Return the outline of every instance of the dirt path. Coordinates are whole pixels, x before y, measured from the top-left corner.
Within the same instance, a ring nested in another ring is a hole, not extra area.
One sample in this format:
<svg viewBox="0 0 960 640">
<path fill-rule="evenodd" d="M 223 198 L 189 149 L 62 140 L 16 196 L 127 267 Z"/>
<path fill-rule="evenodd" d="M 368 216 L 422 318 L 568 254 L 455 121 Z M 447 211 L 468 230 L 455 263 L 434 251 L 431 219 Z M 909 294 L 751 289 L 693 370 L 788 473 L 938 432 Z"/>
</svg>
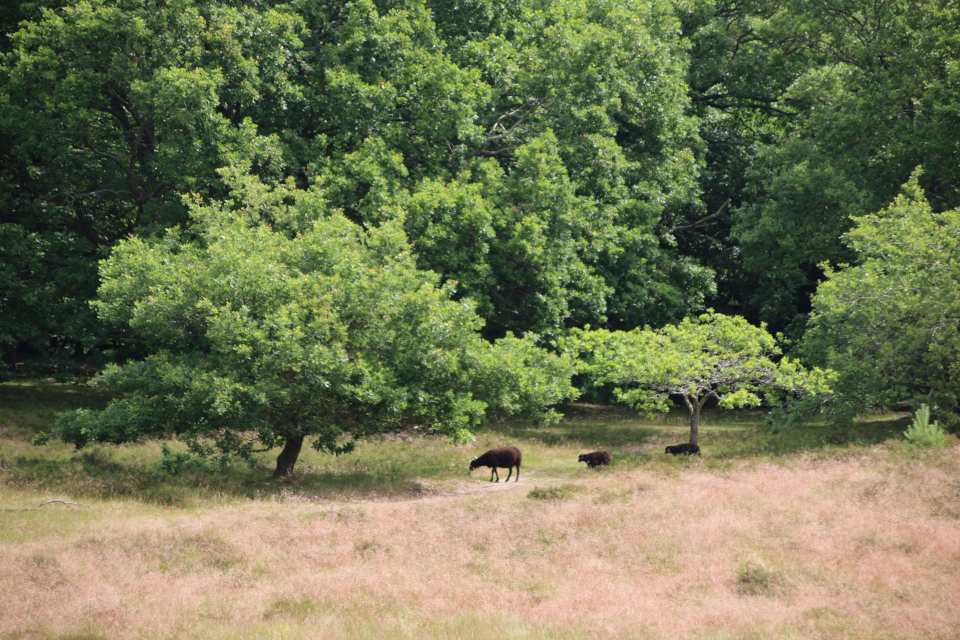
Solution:
<svg viewBox="0 0 960 640">
<path fill-rule="evenodd" d="M 520 489 L 530 489 L 537 485 L 552 484 L 563 480 L 563 478 L 554 476 L 544 476 L 542 472 L 550 468 L 540 468 L 523 472 L 518 483 L 515 476 L 509 482 L 505 481 L 506 474 L 501 474 L 501 482 L 489 482 L 489 470 L 482 481 L 477 478 L 458 483 L 454 489 L 441 492 L 442 496 L 446 497 L 495 493 Z M 660 445 L 644 445 L 642 446 L 627 446 L 619 447 L 620 451 L 632 453 L 660 449 Z"/>
<path fill-rule="evenodd" d="M 505 482 L 505 476 L 501 476 L 501 482 L 489 482 L 489 476 L 482 481 L 473 480 L 460 483 L 451 491 L 444 493 L 451 496 L 481 494 L 493 493 L 513 490 L 521 488 L 530 489 L 534 483 L 546 483 L 556 481 L 556 479 L 541 479 L 538 470 L 525 471 L 517 482 L 515 475 L 509 482 Z"/>
</svg>

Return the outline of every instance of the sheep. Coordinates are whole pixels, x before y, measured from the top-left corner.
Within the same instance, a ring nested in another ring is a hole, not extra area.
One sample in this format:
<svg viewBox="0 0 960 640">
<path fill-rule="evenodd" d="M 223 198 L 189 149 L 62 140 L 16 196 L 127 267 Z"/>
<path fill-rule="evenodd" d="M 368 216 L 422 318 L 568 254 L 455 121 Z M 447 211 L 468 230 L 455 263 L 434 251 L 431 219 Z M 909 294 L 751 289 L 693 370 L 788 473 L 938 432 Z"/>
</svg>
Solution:
<svg viewBox="0 0 960 640">
<path fill-rule="evenodd" d="M 597 451 L 586 454 L 580 454 L 578 461 L 581 462 L 587 462 L 589 468 L 593 468 L 599 465 L 608 465 L 610 461 L 611 457 L 609 453 L 605 451 Z"/>
<path fill-rule="evenodd" d="M 513 467 L 516 466 L 517 470 L 517 474 L 515 482 L 519 482 L 520 468 L 522 457 L 522 452 L 516 447 L 502 447 L 504 448 L 493 449 L 488 451 L 470 463 L 470 471 L 476 468 L 486 466 L 492 469 L 490 482 L 494 482 L 494 475 L 496 474 L 496 481 L 499 482 L 499 475 L 496 468 L 509 468 L 510 471 L 506 480 L 508 483 L 513 472 Z"/>
<path fill-rule="evenodd" d="M 676 455 L 680 454 L 695 455 L 701 455 L 700 449 L 697 444 L 687 443 L 666 447 L 665 454 L 669 454 Z"/>
</svg>

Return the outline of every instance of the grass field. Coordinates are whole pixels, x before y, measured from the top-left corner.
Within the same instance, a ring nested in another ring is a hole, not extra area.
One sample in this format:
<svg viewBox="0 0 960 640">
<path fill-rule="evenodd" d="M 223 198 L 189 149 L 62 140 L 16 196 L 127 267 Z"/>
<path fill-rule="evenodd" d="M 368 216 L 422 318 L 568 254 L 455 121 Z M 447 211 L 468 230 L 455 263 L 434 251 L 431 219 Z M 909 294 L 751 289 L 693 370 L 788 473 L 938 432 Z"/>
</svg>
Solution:
<svg viewBox="0 0 960 640">
<path fill-rule="evenodd" d="M 59 444 L 32 447 L 31 434 L 48 428 L 57 410 L 104 404 L 106 399 L 83 387 L 24 380 L 0 385 L 0 619 L 0 638 L 959 638 L 960 620 L 960 446 L 908 453 L 896 437 L 906 426 L 883 415 L 859 422 L 854 432 L 836 433 L 819 424 L 779 434 L 764 428 L 760 412 L 709 413 L 701 426 L 702 458 L 664 456 L 662 447 L 686 439 L 686 415 L 679 412 L 644 420 L 624 409 L 570 406 L 561 425 L 541 430 L 521 421 L 493 421 L 468 445 L 453 447 L 434 437 L 391 436 L 363 442 L 354 453 L 337 458 L 306 452 L 294 480 L 273 480 L 271 456 L 212 475 L 194 471 L 171 477 L 157 470 L 159 443 L 95 447 L 76 453 Z M 491 446 L 515 444 L 525 452 L 520 483 L 490 483 L 485 468 L 468 474 L 468 461 Z M 614 455 L 611 467 L 591 471 L 576 462 L 578 453 L 604 448 Z M 53 498 L 88 506 L 50 505 L 23 512 Z"/>
</svg>

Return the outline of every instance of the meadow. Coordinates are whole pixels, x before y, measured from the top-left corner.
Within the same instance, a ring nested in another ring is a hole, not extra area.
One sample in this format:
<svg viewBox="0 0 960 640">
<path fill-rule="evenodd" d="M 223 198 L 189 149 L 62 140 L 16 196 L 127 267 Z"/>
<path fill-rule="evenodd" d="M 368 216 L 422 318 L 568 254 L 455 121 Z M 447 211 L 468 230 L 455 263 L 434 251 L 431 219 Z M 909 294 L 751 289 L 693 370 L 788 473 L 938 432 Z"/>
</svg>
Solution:
<svg viewBox="0 0 960 640">
<path fill-rule="evenodd" d="M 295 479 L 272 479 L 273 456 L 265 455 L 252 468 L 242 463 L 214 474 L 191 469 L 172 477 L 159 469 L 160 445 L 155 442 L 74 451 L 60 444 L 32 447 L 31 435 L 48 428 L 58 410 L 103 404 L 108 398 L 82 386 L 20 379 L 0 385 L 0 601 L 0 638 L 704 638 L 957 638 L 960 633 L 960 448 L 954 437 L 945 449 L 908 451 L 897 436 L 907 425 L 893 415 L 866 416 L 853 431 L 838 433 L 818 423 L 787 431 L 768 428 L 762 412 L 708 412 L 701 425 L 702 457 L 665 457 L 662 447 L 685 440 L 688 425 L 684 410 L 646 418 L 624 408 L 577 405 L 564 408 L 565 419 L 557 426 L 539 429 L 523 421 L 491 420 L 469 445 L 452 446 L 436 436 L 405 433 L 361 442 L 356 451 L 338 458 L 305 450 Z M 469 460 L 492 446 L 515 444 L 525 452 L 520 483 L 488 483 L 489 469 L 468 472 Z M 610 450 L 613 464 L 594 471 L 576 462 L 579 452 Z"/>
</svg>

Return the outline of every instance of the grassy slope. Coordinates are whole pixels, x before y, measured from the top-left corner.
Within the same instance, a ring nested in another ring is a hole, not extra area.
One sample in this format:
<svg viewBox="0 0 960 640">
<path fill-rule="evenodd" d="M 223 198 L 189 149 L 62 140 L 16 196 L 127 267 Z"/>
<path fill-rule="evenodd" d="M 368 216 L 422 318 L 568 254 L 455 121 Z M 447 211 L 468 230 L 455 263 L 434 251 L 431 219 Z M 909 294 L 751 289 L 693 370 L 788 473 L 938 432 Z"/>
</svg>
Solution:
<svg viewBox="0 0 960 640">
<path fill-rule="evenodd" d="M 92 448 L 78 454 L 59 444 L 36 448 L 27 443 L 32 433 L 48 427 L 56 410 L 101 404 L 105 399 L 79 387 L 24 381 L 0 385 L 0 507 L 28 507 L 53 497 L 88 504 L 95 510 L 52 504 L 39 510 L 0 512 L 0 638 L 92 637 L 571 638 L 617 637 L 656 638 L 931 638 L 960 636 L 960 536 L 960 448 L 910 454 L 891 438 L 904 424 L 880 420 L 861 423 L 856 433 L 838 435 L 818 426 L 775 436 L 758 427 L 758 413 L 711 413 L 702 428 L 703 459 L 664 457 L 662 447 L 685 439 L 683 413 L 641 421 L 627 411 L 573 406 L 562 425 L 544 430 L 508 420 L 489 425 L 470 446 L 452 447 L 435 438 L 390 438 L 362 443 L 355 453 L 337 458 L 307 453 L 293 482 L 270 479 L 271 459 L 265 456 L 256 470 L 241 466 L 215 476 L 192 472 L 173 477 L 157 472 L 158 444 Z M 488 447 L 515 443 L 525 451 L 522 483 L 490 493 L 484 469 L 467 475 L 467 462 Z M 602 448 L 615 456 L 611 468 L 591 472 L 575 462 L 578 453 Z"/>
</svg>

